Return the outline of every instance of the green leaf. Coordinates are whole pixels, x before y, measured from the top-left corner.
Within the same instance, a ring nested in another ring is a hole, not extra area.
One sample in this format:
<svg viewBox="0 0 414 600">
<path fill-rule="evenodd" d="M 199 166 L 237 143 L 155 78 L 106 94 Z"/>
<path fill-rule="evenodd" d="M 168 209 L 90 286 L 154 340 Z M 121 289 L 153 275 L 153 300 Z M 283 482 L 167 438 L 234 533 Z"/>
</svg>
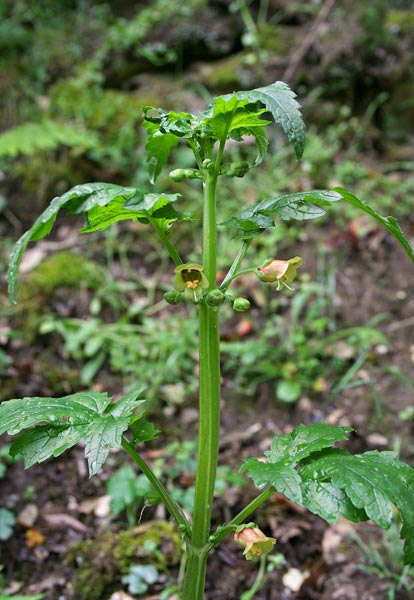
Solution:
<svg viewBox="0 0 414 600">
<path fill-rule="evenodd" d="M 305 426 L 302 424 L 295 428 L 291 433 L 281 436 L 275 437 L 271 446 L 271 450 L 265 453 L 268 458 L 269 462 L 277 462 L 281 460 L 291 460 L 295 462 L 299 462 L 314 453 L 331 446 L 336 442 L 346 440 L 349 433 L 354 430 L 349 427 L 341 427 L 328 425 L 324 423 L 318 423 Z"/>
<path fill-rule="evenodd" d="M 117 199 L 125 201 L 134 196 L 138 191 L 134 188 L 126 188 L 114 184 L 100 183 L 90 183 L 76 186 L 61 196 L 55 197 L 47 208 L 38 218 L 30 229 L 18 240 L 12 253 L 8 273 L 8 277 L 9 295 L 12 302 L 16 302 L 15 295 L 15 291 L 17 272 L 22 256 L 27 246 L 30 241 L 36 241 L 48 235 L 56 219 L 58 212 L 63 208 L 71 214 L 76 214 L 87 213 L 95 206 L 105 206 Z"/>
<path fill-rule="evenodd" d="M 156 438 L 160 432 L 160 431 L 156 429 L 154 425 L 151 423 L 140 419 L 132 423 L 130 427 L 132 432 L 132 443 L 137 444 L 152 440 Z"/>
<path fill-rule="evenodd" d="M 28 156 L 32 155 L 36 152 L 43 150 L 51 150 L 63 145 L 71 147 L 78 147 L 84 149 L 98 148 L 100 143 L 98 137 L 95 132 L 82 130 L 66 123 L 46 119 L 38 123 L 26 123 L 0 134 L 0 157 L 9 157 L 13 158 L 20 154 Z"/>
<path fill-rule="evenodd" d="M 238 230 L 237 237 L 240 237 L 244 239 L 248 239 L 254 237 L 262 232 L 265 228 L 274 226 L 273 219 L 268 215 L 257 212 L 253 209 L 247 209 L 236 215 L 227 221 L 220 224 L 220 225 Z"/>
<path fill-rule="evenodd" d="M 33 595 L 27 596 L 29 595 L 12 595 L 14 596 L 0 594 L 0 600 L 41 600 L 44 598 L 44 594 Z"/>
<path fill-rule="evenodd" d="M 180 194 L 166 194 L 137 192 L 133 197 L 125 202 L 122 197 L 117 198 L 104 207 L 98 206 L 93 207 L 87 214 L 86 222 L 85 226 L 81 229 L 81 233 L 88 233 L 104 229 L 116 222 L 127 219 L 147 224 L 151 218 L 161 220 L 164 230 L 170 224 L 175 221 L 188 219 L 190 217 L 175 210 L 171 203 L 176 201 Z"/>
<path fill-rule="evenodd" d="M 311 512 L 320 516 L 327 521 L 332 524 L 336 523 L 339 516 L 342 515 L 346 518 L 354 522 L 358 522 L 368 520 L 368 517 L 363 509 L 359 509 L 354 506 L 344 491 L 329 482 L 319 481 L 311 481 L 303 483 L 302 487 L 303 491 L 303 503 Z"/>
<path fill-rule="evenodd" d="M 246 99 L 250 102 L 261 102 L 271 114 L 276 123 L 280 124 L 288 137 L 294 148 L 296 156 L 299 160 L 303 153 L 305 140 L 305 128 L 300 109 L 300 104 L 295 100 L 296 94 L 283 82 L 277 82 L 268 86 L 249 91 L 242 91 L 236 92 L 236 96 L 240 101 Z M 222 97 L 225 101 L 232 96 L 228 95 Z"/>
<path fill-rule="evenodd" d="M 97 473 L 105 461 L 110 449 L 121 445 L 123 432 L 128 428 L 133 411 L 145 401 L 136 399 L 143 389 L 139 388 L 121 399 L 118 403 L 112 404 L 111 399 L 107 394 L 95 392 L 82 392 L 61 398 L 38 397 L 8 400 L 0 405 L 0 434 L 7 431 L 11 435 L 27 430 L 13 442 L 10 450 L 11 456 L 22 455 L 26 468 L 53 456 L 57 456 L 83 439 L 85 440 L 85 453 L 89 466 L 89 471 L 91 476 Z"/>
<path fill-rule="evenodd" d="M 159 129 L 158 125 L 145 120 L 143 126 L 147 129 L 148 139 L 145 148 L 147 154 L 148 170 L 150 181 L 153 184 L 160 173 L 163 167 L 166 163 L 170 154 L 171 148 L 177 145 L 179 141 L 179 137 L 171 133 L 162 133 Z"/>
<path fill-rule="evenodd" d="M 414 563 L 414 498 L 413 494 L 414 484 L 414 470 L 404 463 L 398 461 L 395 453 L 374 451 L 354 456 L 340 450 L 334 449 L 324 451 L 318 456 L 312 457 L 309 463 L 302 467 L 299 471 L 302 479 L 310 481 L 324 481 L 329 477 L 332 484 L 343 491 L 356 508 L 364 510 L 367 516 L 382 527 L 387 528 L 391 523 L 393 515 L 392 504 L 399 509 L 403 525 L 400 534 L 402 539 L 405 539 L 404 559 L 407 564 Z"/>
<path fill-rule="evenodd" d="M 0 540 L 5 541 L 11 537 L 15 523 L 15 517 L 13 513 L 9 510 L 4 508 L 0 508 Z"/>
<path fill-rule="evenodd" d="M 338 187 L 333 190 L 340 194 L 345 202 L 358 208 L 375 219 L 380 225 L 392 234 L 394 238 L 396 238 L 405 250 L 409 257 L 414 263 L 414 253 L 412 248 L 402 231 L 397 219 L 391 216 L 384 217 L 379 214 L 365 202 L 359 199 L 343 188 Z"/>
<path fill-rule="evenodd" d="M 347 435 L 353 430 L 348 427 L 339 427 L 322 424 L 313 424 L 308 426 L 300 425 L 289 434 L 275 437 L 270 450 L 264 453 L 268 462 L 263 462 L 255 458 L 249 458 L 245 460 L 241 470 L 247 469 L 255 484 L 260 488 L 270 484 L 291 499 L 305 506 L 330 522 L 335 522 L 340 514 L 353 521 L 372 519 L 379 525 L 386 528 L 391 524 L 393 514 L 392 505 L 397 506 L 402 518 L 401 538 L 405 540 L 404 551 L 404 559 L 407 564 L 414 563 L 414 470 L 404 463 L 398 461 L 395 453 L 374 451 L 354 456 L 345 451 L 330 447 L 335 443 L 346 439 Z"/>
<path fill-rule="evenodd" d="M 257 156 L 254 164 L 257 166 L 263 161 L 267 152 L 268 147 L 269 143 L 265 130 L 262 128 L 253 128 L 250 132 L 255 138 L 256 145 L 257 149 Z"/>
<path fill-rule="evenodd" d="M 281 493 L 294 502 L 301 504 L 302 502 L 301 478 L 295 469 L 294 464 L 291 460 L 264 463 L 254 458 L 247 458 L 242 466 L 240 472 L 247 470 L 255 485 L 260 489 L 266 485 L 273 485 L 277 491 Z"/>
<path fill-rule="evenodd" d="M 254 207 L 255 211 L 267 214 L 275 214 L 285 220 L 293 219 L 300 220 L 307 220 L 317 218 L 325 214 L 325 211 L 314 203 L 324 206 L 342 199 L 339 193 L 329 190 L 312 190 L 293 194 L 268 198 L 260 202 Z"/>
<path fill-rule="evenodd" d="M 237 131 L 239 136 L 245 130 L 252 130 L 258 128 L 262 128 L 271 123 L 260 118 L 265 111 L 265 109 L 258 111 L 252 111 L 245 107 L 249 104 L 247 100 L 239 100 L 235 93 L 229 97 L 220 96 L 215 98 L 212 106 L 203 114 L 207 115 L 203 125 L 209 128 L 217 139 L 222 140 L 226 139 L 231 133 Z"/>
</svg>

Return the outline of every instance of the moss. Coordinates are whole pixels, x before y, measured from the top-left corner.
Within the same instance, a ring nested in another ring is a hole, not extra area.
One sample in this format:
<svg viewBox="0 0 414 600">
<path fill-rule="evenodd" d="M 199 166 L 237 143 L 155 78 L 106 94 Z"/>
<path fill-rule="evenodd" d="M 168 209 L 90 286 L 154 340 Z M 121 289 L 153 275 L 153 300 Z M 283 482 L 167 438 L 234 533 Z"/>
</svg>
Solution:
<svg viewBox="0 0 414 600">
<path fill-rule="evenodd" d="M 233 56 L 227 57 L 209 65 L 204 67 L 203 78 L 204 82 L 211 88 L 227 91 L 247 87 L 252 76 L 249 72 L 250 68 L 246 65 L 246 53 L 240 53 Z"/>
<path fill-rule="evenodd" d="M 399 31 L 405 34 L 413 33 L 414 29 L 414 12 L 394 9 L 391 9 L 386 12 L 385 22 L 387 26 L 393 28 L 397 27 Z"/>
<path fill-rule="evenodd" d="M 303 35 L 302 29 L 299 27 L 284 25 L 274 25 L 267 23 L 260 26 L 259 35 L 260 45 L 264 49 L 283 57 L 290 56 L 292 52 L 298 45 Z"/>
<path fill-rule="evenodd" d="M 18 285 L 18 303 L 16 309 L 16 327 L 23 332 L 26 339 L 30 341 L 36 335 L 40 320 L 45 313 L 47 306 L 45 302 L 40 302 L 39 299 L 43 297 L 50 297 L 57 288 L 67 288 L 78 289 L 82 282 L 90 289 L 97 289 L 103 279 L 101 269 L 97 264 L 69 251 L 62 251 L 56 253 L 43 261 L 26 276 L 25 280 Z"/>
<path fill-rule="evenodd" d="M 23 300 L 40 294 L 49 297 L 58 287 L 78 288 L 81 282 L 85 282 L 86 286 L 90 289 L 96 289 L 102 280 L 102 276 L 98 267 L 94 262 L 86 260 L 84 257 L 69 251 L 62 251 L 54 254 L 40 263 L 30 274 L 28 278 L 21 287 L 21 295 Z"/>
<path fill-rule="evenodd" d="M 122 576 L 128 572 L 131 566 L 138 564 L 151 564 L 161 571 L 168 567 L 179 563 L 181 555 L 181 535 L 173 523 L 162 521 L 151 521 L 133 529 L 116 533 L 107 531 L 98 536 L 95 540 L 89 540 L 77 543 L 70 549 L 65 559 L 65 564 L 71 567 L 75 567 L 72 580 L 75 597 L 84 600 L 99 600 L 107 596 L 113 586 L 119 583 Z M 152 542 L 152 550 L 148 550 L 148 542 Z"/>
</svg>

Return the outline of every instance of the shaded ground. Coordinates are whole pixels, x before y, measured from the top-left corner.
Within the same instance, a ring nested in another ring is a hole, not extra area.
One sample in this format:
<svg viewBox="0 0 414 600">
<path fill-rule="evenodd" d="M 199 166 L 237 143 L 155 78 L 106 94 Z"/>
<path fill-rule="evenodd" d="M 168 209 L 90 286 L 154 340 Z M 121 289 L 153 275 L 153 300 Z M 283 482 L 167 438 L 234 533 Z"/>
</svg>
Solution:
<svg viewBox="0 0 414 600">
<path fill-rule="evenodd" d="M 293 405 L 281 405 L 275 402 L 271 383 L 261 385 L 255 398 L 239 398 L 228 392 L 231 381 L 223 380 L 224 395 L 220 462 L 237 470 L 243 457 L 259 455 L 268 447 L 273 435 L 287 432 L 301 422 L 308 423 L 326 419 L 331 423 L 356 427 L 349 448 L 353 452 L 400 447 L 402 460 L 413 462 L 413 418 L 403 421 L 400 412 L 413 404 L 413 390 L 394 377 L 388 367 L 397 368 L 411 376 L 413 365 L 414 337 L 414 282 L 409 261 L 395 244 L 376 234 L 360 239 L 357 246 L 341 242 L 342 257 L 339 262 L 336 279 L 335 310 L 338 321 L 347 326 L 365 324 L 374 314 L 385 313 L 380 328 L 390 339 L 390 349 L 378 348 L 370 366 L 381 403 L 380 409 L 367 387 L 344 390 L 336 399 L 303 397 Z M 118 452 L 100 474 L 89 481 L 81 448 L 76 448 L 59 458 L 25 472 L 20 462 L 8 466 L 1 485 L 0 506 L 10 508 L 19 518 L 13 536 L 1 546 L 0 563 L 4 565 L 4 574 L 11 590 L 27 593 L 44 593 L 46 600 L 81 600 L 94 597 L 105 600 L 121 588 L 119 568 L 112 565 L 107 543 L 102 538 L 108 530 L 115 536 L 127 526 L 125 516 L 111 517 L 105 498 L 105 482 L 121 462 Z M 350 536 L 355 531 L 367 543 L 379 543 L 382 532 L 370 524 L 352 525 L 346 521 L 330 528 L 320 519 L 276 495 L 253 519 L 266 531 L 278 539 L 276 550 L 285 556 L 286 565 L 273 573 L 258 595 L 258 599 L 294 598 L 332 600 L 376 600 L 389 598 L 390 580 L 361 572 L 356 565 L 366 561 Z M 3 347 L 12 362 L 5 368 L 4 397 L 52 394 L 51 380 L 42 376 L 42 358 L 46 350 L 44 337 L 35 336 L 30 344 L 24 340 L 3 335 Z M 245 562 L 233 541 L 229 539 L 211 556 L 206 599 L 236 600 L 254 580 L 257 567 Z M 95 540 L 92 557 L 94 573 L 108 576 L 110 582 L 98 596 L 87 596 L 76 581 L 85 566 L 81 551 L 69 553 L 73 543 L 88 539 Z M 157 424 L 167 423 L 169 431 L 185 432 L 185 438 L 193 438 L 196 428 L 195 399 L 170 412 L 158 408 L 153 420 Z M 239 511 L 256 494 L 250 486 L 239 488 L 228 484 L 225 494 L 217 499 L 214 515 L 217 524 Z M 43 301 L 57 314 L 82 316 L 88 304 L 88 291 L 84 290 L 71 301 L 66 290 L 57 290 Z M 56 386 L 62 394 L 74 391 L 76 367 L 71 361 L 64 371 L 60 370 L 64 356 L 56 336 L 54 351 L 46 356 L 56 362 Z M 308 573 L 298 591 L 290 590 L 285 576 L 292 567 Z M 164 509 L 146 508 L 142 516 L 142 526 L 166 517 Z M 158 450 L 161 438 L 142 453 L 151 462 L 164 454 Z M 99 378 L 99 387 L 109 380 L 111 391 L 116 393 L 117 379 L 105 372 Z M 156 598 L 166 584 L 163 576 L 145 598 Z M 192 483 L 192 475 L 184 472 L 175 481 L 184 489 Z M 22 317 L 18 315 L 2 319 L 3 333 L 10 324 L 13 329 Z M 132 562 L 152 561 L 135 549 Z M 162 548 L 167 557 L 172 542 L 163 536 Z M 413 593 L 400 589 L 395 598 L 414 598 Z M 335 231 L 324 231 L 324 239 L 335 240 Z M 83 240 L 73 241 L 73 249 L 82 251 Z M 311 272 L 314 261 L 308 251 L 307 263 Z M 111 267 L 117 272 L 120 267 L 116 260 Z M 177 573 L 173 559 L 170 572 Z"/>
</svg>

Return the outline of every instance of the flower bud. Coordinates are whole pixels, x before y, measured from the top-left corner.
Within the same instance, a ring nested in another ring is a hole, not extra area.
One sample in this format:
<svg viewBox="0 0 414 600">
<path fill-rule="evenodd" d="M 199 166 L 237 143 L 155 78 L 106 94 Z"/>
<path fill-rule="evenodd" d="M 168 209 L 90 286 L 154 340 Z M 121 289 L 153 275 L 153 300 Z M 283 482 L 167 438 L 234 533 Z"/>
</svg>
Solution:
<svg viewBox="0 0 414 600">
<path fill-rule="evenodd" d="M 224 300 L 224 295 L 220 290 L 216 289 L 209 292 L 206 299 L 208 305 L 211 306 L 217 306 L 221 305 Z"/>
<path fill-rule="evenodd" d="M 164 300 L 168 303 L 172 305 L 178 305 L 181 301 L 182 297 L 182 293 L 172 290 L 168 290 L 164 295 Z"/>
<path fill-rule="evenodd" d="M 244 312 L 248 311 L 251 305 L 249 301 L 250 300 L 248 300 L 244 298 L 236 298 L 233 303 L 233 309 L 237 312 Z"/>
<path fill-rule="evenodd" d="M 175 182 L 179 182 L 183 181 L 186 177 L 185 170 L 183 169 L 174 169 L 176 170 L 172 170 L 169 174 L 170 179 Z"/>
<path fill-rule="evenodd" d="M 245 559 L 254 561 L 259 559 L 261 555 L 269 553 L 276 542 L 276 538 L 267 537 L 253 522 L 248 524 L 239 526 L 236 531 L 234 538 L 236 542 L 244 547 L 243 555 L 247 558 Z"/>
<path fill-rule="evenodd" d="M 221 174 L 230 177 L 242 177 L 246 174 L 250 167 L 249 163 L 246 161 L 232 161 L 234 162 L 224 164 L 221 170 Z"/>
</svg>

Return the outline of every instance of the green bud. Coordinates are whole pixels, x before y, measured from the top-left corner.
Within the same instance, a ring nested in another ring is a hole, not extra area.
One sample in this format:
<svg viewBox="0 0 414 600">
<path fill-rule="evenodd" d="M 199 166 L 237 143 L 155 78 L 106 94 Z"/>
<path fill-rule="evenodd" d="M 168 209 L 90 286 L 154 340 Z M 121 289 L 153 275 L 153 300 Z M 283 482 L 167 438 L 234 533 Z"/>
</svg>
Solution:
<svg viewBox="0 0 414 600">
<path fill-rule="evenodd" d="M 221 174 L 231 177 L 242 177 L 246 174 L 249 169 L 250 165 L 247 161 L 236 161 L 222 165 Z"/>
<path fill-rule="evenodd" d="M 208 305 L 211 306 L 217 306 L 221 305 L 224 299 L 224 295 L 220 290 L 216 289 L 209 292 L 206 299 Z"/>
<path fill-rule="evenodd" d="M 248 300 L 244 298 L 236 298 L 233 303 L 233 309 L 237 312 L 244 312 L 248 311 L 251 305 L 249 301 L 250 300 Z"/>
<path fill-rule="evenodd" d="M 185 169 L 176 169 L 172 171 L 169 174 L 170 179 L 175 182 L 180 182 L 184 180 L 186 178 Z"/>
<path fill-rule="evenodd" d="M 182 293 L 179 292 L 174 290 L 168 290 L 164 295 L 164 300 L 168 303 L 172 305 L 178 305 L 181 301 L 182 297 Z"/>
<path fill-rule="evenodd" d="M 185 178 L 190 179 L 202 179 L 202 175 L 199 170 L 195 169 L 184 169 Z"/>
</svg>

